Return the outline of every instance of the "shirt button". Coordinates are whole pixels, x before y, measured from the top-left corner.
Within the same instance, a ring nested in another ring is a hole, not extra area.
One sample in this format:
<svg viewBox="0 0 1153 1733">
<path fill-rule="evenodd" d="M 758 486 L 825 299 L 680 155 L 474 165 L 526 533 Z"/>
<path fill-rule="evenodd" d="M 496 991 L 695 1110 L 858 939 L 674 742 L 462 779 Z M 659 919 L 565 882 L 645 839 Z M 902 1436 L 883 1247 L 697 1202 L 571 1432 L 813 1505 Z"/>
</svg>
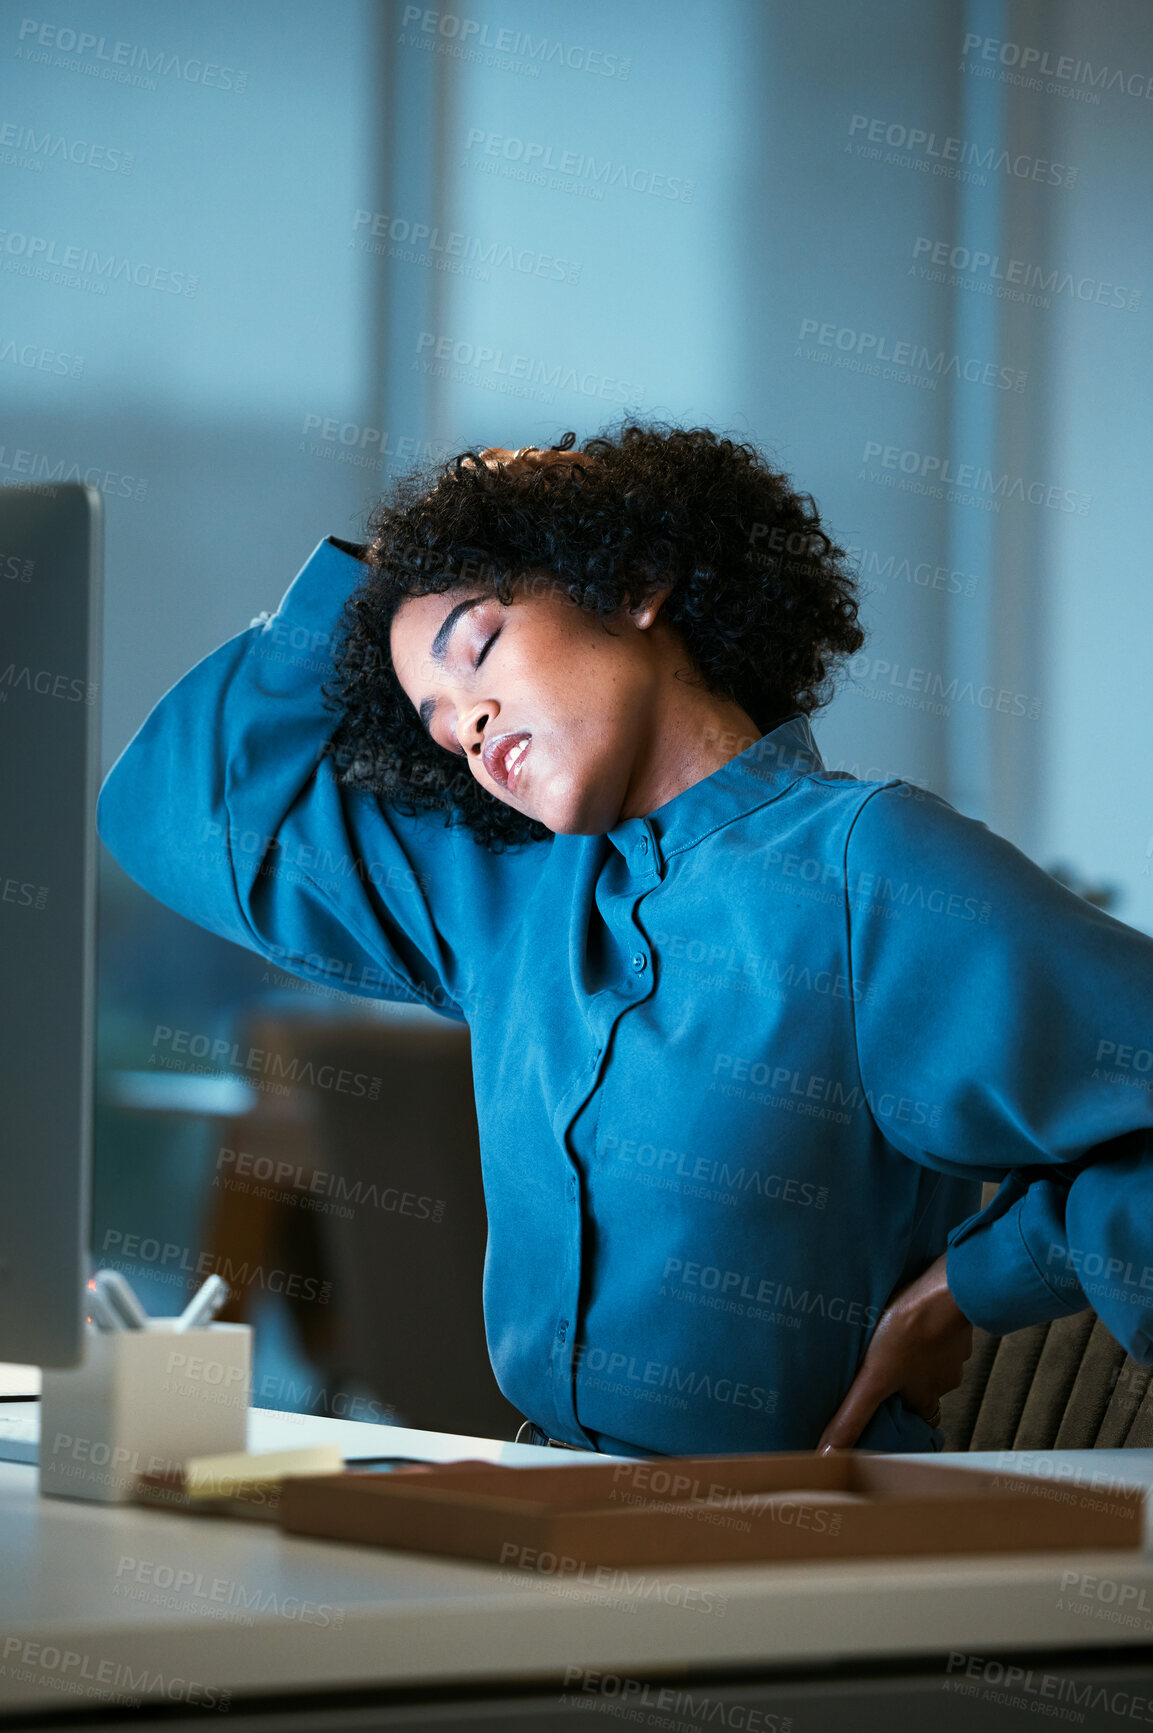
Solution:
<svg viewBox="0 0 1153 1733">
<path fill-rule="evenodd" d="M 567 1184 L 567 1191 L 570 1199 L 575 1198 L 577 1190 L 577 1184 L 575 1176 L 570 1175 Z"/>
<path fill-rule="evenodd" d="M 561 1320 L 558 1326 L 557 1333 L 557 1339 L 562 1343 L 566 1341 L 569 1324 L 569 1320 Z"/>
<path fill-rule="evenodd" d="M 642 836 L 640 841 L 639 848 L 641 854 L 647 854 L 648 852 L 649 844 L 647 836 Z"/>
<path fill-rule="evenodd" d="M 647 965 L 647 958 L 644 953 L 637 952 L 632 959 L 632 964 L 635 970 L 639 973 L 644 971 Z"/>
</svg>

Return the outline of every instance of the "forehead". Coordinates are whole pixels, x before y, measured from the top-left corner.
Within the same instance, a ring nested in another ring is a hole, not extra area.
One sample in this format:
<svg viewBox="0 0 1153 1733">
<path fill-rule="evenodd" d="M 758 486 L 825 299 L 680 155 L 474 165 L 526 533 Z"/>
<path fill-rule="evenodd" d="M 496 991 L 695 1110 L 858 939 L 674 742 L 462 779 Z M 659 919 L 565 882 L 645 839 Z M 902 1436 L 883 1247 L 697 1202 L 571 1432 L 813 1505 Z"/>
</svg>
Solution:
<svg viewBox="0 0 1153 1733">
<path fill-rule="evenodd" d="M 409 596 L 402 601 L 394 616 L 393 627 L 407 631 L 415 625 L 435 627 L 456 604 L 467 598 L 486 595 L 491 592 L 479 590 L 478 586 L 462 583 L 440 593 Z"/>
<path fill-rule="evenodd" d="M 421 641 L 427 646 L 448 618 L 461 604 L 472 601 L 481 602 L 489 598 L 492 592 L 478 590 L 476 586 L 460 585 L 440 593 L 409 597 L 398 608 L 393 618 L 391 632 L 394 643 Z M 464 609 L 463 618 L 471 610 Z"/>
</svg>

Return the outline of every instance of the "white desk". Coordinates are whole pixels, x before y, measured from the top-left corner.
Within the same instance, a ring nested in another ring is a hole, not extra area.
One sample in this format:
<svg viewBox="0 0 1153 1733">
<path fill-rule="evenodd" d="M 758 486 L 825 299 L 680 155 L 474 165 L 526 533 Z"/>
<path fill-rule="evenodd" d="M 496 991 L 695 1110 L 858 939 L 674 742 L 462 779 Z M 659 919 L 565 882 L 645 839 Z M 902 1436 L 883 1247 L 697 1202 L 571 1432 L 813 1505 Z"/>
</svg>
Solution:
<svg viewBox="0 0 1153 1733">
<path fill-rule="evenodd" d="M 89 1711 L 125 1694 L 203 1705 L 212 1693 L 232 1693 L 229 1725 L 239 1725 L 245 1695 L 454 1686 L 475 1690 L 536 1682 L 554 1717 L 523 1725 L 555 1726 L 566 1668 L 589 1668 L 630 1679 L 700 1679 L 724 1669 L 767 1677 L 776 1668 L 1047 1650 L 1060 1674 L 1064 1648 L 1100 1650 L 1103 1664 L 1124 1664 L 1116 1651 L 1153 1643 L 1153 1553 L 1136 1551 L 678 1569 L 658 1575 L 636 1569 L 610 1587 L 410 1554 L 287 1537 L 270 1525 L 37 1497 L 35 1468 L 3 1462 L 0 1471 L 0 1715 L 30 1708 Z M 253 1411 L 249 1444 L 259 1450 L 338 1438 L 346 1452 L 562 1463 L 586 1458 L 492 1441 Z M 1153 1484 L 1153 1452 L 1081 1452 L 1011 1457 L 1014 1474 L 1041 1468 L 1085 1484 Z M 937 1458 L 980 1466 L 1011 1466 L 994 1454 Z M 940 1663 L 932 1680 L 939 1704 L 953 1708 Z M 1109 1601 L 1083 1589 L 1084 1575 L 1111 1585 Z M 344 1726 L 335 1710 L 300 1726 Z M 419 1725 L 463 1727 L 467 1721 L 424 1719 Z M 935 1715 L 934 1728 L 969 1725 Z M 981 1728 L 999 1726 L 986 1703 Z M 127 1690 L 143 1673 L 151 1688 Z M 826 1725 L 813 1716 L 796 1733 Z M 362 1725 L 393 1726 L 386 1714 Z M 1119 1601 L 1133 1623 L 1117 1622 Z"/>
</svg>

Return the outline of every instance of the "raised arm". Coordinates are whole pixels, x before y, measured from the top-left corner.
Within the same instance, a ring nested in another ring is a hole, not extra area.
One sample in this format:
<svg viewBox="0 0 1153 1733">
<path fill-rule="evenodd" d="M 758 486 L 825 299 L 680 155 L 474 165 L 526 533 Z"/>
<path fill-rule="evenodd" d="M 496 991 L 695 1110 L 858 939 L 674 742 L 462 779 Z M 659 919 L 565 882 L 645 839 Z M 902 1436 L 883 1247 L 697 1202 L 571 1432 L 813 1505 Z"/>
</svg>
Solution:
<svg viewBox="0 0 1153 1733">
<path fill-rule="evenodd" d="M 439 814 L 405 819 L 364 792 L 344 788 L 328 746 L 339 718 L 320 690 L 330 674 L 343 605 L 365 570 L 355 555 L 328 539 L 319 545 L 272 614 L 242 631 L 198 663 L 159 701 L 109 773 L 97 804 L 98 833 L 128 874 L 152 895 L 197 924 L 261 954 L 289 972 L 368 997 L 417 1001 L 457 1021 L 468 1015 L 473 988 L 468 963 L 445 930 L 463 936 L 470 875 L 494 871 L 493 858 L 469 839 L 447 831 Z"/>
</svg>

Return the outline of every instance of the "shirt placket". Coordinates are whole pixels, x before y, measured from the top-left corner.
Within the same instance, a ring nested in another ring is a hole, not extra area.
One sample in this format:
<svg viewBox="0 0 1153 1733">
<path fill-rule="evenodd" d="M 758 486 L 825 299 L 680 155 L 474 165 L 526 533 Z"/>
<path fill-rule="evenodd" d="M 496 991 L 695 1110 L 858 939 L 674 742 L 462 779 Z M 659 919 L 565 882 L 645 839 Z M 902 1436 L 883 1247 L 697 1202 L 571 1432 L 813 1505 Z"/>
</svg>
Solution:
<svg viewBox="0 0 1153 1733">
<path fill-rule="evenodd" d="M 611 922 L 622 960 L 619 980 L 598 1004 L 591 1082 L 566 1112 L 561 1145 L 568 1170 L 563 1184 L 563 1207 L 565 1211 L 564 1262 L 558 1281 L 559 1302 L 551 1353 L 551 1390 L 559 1428 L 569 1439 L 578 1439 L 591 1449 L 596 1447 L 579 1422 L 575 1405 L 575 1355 L 579 1350 L 581 1301 L 586 1239 L 581 1161 L 594 1159 L 600 1100 L 607 1077 L 606 1057 L 617 1021 L 652 993 L 655 981 L 652 948 L 637 919 L 637 909 L 645 893 L 660 881 L 659 851 L 653 831 L 644 819 L 639 819 L 624 855 L 631 879 L 628 895 L 617 900 Z M 572 1137 L 578 1120 L 582 1123 L 578 1140 Z"/>
</svg>

